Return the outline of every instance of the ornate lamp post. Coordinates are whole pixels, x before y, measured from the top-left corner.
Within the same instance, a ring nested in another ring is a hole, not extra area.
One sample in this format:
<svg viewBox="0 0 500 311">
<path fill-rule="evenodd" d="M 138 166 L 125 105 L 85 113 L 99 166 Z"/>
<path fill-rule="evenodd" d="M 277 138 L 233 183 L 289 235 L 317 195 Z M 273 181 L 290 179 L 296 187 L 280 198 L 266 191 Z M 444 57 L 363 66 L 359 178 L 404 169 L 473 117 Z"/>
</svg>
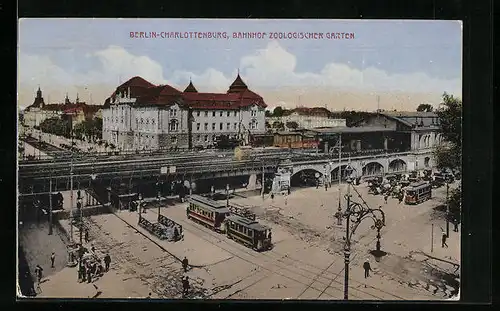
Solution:
<svg viewBox="0 0 500 311">
<path fill-rule="evenodd" d="M 161 190 L 161 183 L 158 181 L 156 184 L 157 195 L 156 200 L 157 198 L 158 214 L 158 222 L 160 218 L 161 209 L 160 208 Z"/>
<path fill-rule="evenodd" d="M 226 207 L 229 207 L 229 184 L 226 184 Z"/>
<path fill-rule="evenodd" d="M 142 214 L 141 216 L 142 210 L 142 195 L 140 192 L 138 195 L 139 204 L 138 207 L 139 218 L 139 222 L 141 220 Z"/>
<path fill-rule="evenodd" d="M 83 199 L 81 195 L 81 191 L 79 189 L 77 192 L 77 208 L 79 211 L 79 234 L 79 239 L 81 246 L 83 243 L 82 244 L 83 239 Z"/>
<path fill-rule="evenodd" d="M 449 226 L 450 212 L 449 195 L 449 182 L 450 181 L 446 180 L 446 236 L 449 237 Z"/>
<path fill-rule="evenodd" d="M 348 185 L 345 197 L 347 201 L 347 208 L 343 215 L 346 219 L 346 234 L 344 238 L 344 260 L 345 264 L 344 275 L 344 299 L 348 300 L 349 267 L 350 262 L 351 240 L 353 235 L 361 222 L 366 219 L 370 219 L 375 223 L 371 228 L 377 230 L 377 237 L 376 250 L 380 253 L 380 230 L 385 224 L 385 215 L 381 208 L 375 209 L 371 209 L 365 204 L 367 203 L 361 204 L 351 201 L 350 189 L 352 180 L 350 176 L 347 180 Z"/>
</svg>

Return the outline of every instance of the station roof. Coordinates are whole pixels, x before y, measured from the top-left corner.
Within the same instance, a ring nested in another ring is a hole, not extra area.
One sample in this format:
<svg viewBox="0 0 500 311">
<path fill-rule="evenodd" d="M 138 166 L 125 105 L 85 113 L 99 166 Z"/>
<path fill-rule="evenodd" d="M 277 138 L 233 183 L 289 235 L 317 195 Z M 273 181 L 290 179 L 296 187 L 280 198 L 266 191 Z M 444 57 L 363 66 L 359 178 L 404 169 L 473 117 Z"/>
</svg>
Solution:
<svg viewBox="0 0 500 311">
<path fill-rule="evenodd" d="M 357 133 L 380 132 L 393 132 L 394 130 L 389 128 L 381 127 L 372 127 L 365 126 L 363 127 L 331 127 L 319 128 L 311 129 L 310 131 L 315 133 L 327 135 L 331 134 L 346 133 Z"/>
</svg>

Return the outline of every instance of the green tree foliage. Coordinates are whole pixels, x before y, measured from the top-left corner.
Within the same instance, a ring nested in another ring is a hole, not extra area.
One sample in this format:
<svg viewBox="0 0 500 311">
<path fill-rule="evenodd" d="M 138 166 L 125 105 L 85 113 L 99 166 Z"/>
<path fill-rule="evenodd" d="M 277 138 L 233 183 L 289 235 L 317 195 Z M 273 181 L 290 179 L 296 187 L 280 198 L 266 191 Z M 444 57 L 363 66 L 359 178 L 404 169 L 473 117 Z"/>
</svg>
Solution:
<svg viewBox="0 0 500 311">
<path fill-rule="evenodd" d="M 273 112 L 273 116 L 276 117 L 282 117 L 283 115 L 284 109 L 280 106 L 276 106 L 278 107 L 274 108 Z"/>
<path fill-rule="evenodd" d="M 448 168 L 460 170 L 462 161 L 462 102 L 460 99 L 446 93 L 443 93 L 441 108 L 436 111 L 440 121 L 441 133 L 445 139 L 445 144 L 436 147 L 434 153 L 434 154 L 438 168 Z M 448 205 L 449 203 L 451 221 L 452 219 L 460 220 L 461 202 L 461 187 L 459 187 L 450 191 Z"/>
<path fill-rule="evenodd" d="M 417 107 L 416 111 L 421 112 L 432 112 L 433 110 L 433 106 L 429 104 L 421 104 Z"/>
<path fill-rule="evenodd" d="M 452 95 L 445 93 L 444 92 L 443 97 L 442 107 L 436 111 L 440 121 L 441 133 L 445 140 L 445 144 L 437 147 L 434 152 L 438 168 L 443 168 L 460 169 L 461 165 L 462 145 L 462 101 Z"/>
<path fill-rule="evenodd" d="M 44 120 L 44 121 L 40 123 L 40 129 L 44 132 L 52 134 L 69 138 L 70 137 L 71 129 L 71 124 L 70 120 L 66 119 L 53 118 L 49 118 Z"/>
<path fill-rule="evenodd" d="M 267 110 L 265 110 L 265 117 L 272 117 L 273 115 L 271 111 Z"/>
<path fill-rule="evenodd" d="M 288 121 L 290 122 L 286 122 L 286 127 L 290 129 L 294 129 L 294 130 L 298 128 L 298 123 L 294 121 Z"/>
</svg>

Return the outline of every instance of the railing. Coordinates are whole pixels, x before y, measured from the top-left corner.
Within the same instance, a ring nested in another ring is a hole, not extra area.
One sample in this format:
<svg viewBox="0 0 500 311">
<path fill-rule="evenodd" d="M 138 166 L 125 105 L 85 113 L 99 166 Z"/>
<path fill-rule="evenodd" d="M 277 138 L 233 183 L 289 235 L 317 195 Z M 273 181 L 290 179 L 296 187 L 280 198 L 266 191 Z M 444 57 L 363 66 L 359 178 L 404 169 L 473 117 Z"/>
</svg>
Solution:
<svg viewBox="0 0 500 311">
<path fill-rule="evenodd" d="M 139 225 L 158 238 L 162 240 L 168 239 L 167 228 L 164 228 L 162 224 L 158 223 L 153 223 L 149 221 L 146 218 L 142 217 L 139 220 Z"/>
<path fill-rule="evenodd" d="M 410 155 L 414 155 L 416 153 L 412 151 L 404 151 L 406 152 L 389 153 L 391 152 L 383 153 L 367 153 L 363 154 L 357 153 L 359 154 L 349 153 L 342 153 L 341 159 L 342 161 L 353 160 L 365 159 L 370 158 L 378 158 L 393 157 Z M 300 161 L 294 161 L 292 158 L 292 162 L 294 165 L 307 164 L 313 164 L 324 163 L 328 160 L 335 162 L 336 160 L 338 163 L 338 156 L 330 155 L 321 159 L 315 159 Z"/>
</svg>

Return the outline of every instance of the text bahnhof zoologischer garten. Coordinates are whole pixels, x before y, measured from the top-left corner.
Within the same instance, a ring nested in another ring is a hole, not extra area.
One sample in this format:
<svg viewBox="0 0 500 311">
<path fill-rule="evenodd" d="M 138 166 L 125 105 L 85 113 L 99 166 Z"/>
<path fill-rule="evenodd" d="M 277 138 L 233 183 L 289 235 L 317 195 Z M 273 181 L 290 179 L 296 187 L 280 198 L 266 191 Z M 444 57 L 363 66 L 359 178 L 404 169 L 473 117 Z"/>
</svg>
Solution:
<svg viewBox="0 0 500 311">
<path fill-rule="evenodd" d="M 194 31 L 184 32 L 164 32 L 166 31 L 154 32 L 149 32 L 130 32 L 129 37 L 136 39 L 268 39 L 272 40 L 281 39 L 297 39 L 299 40 L 306 39 L 304 40 L 313 39 L 311 40 L 332 39 L 336 40 L 341 39 L 355 39 L 355 33 L 337 32 L 234 32 L 230 33 L 226 32 L 198 32 Z"/>
</svg>

